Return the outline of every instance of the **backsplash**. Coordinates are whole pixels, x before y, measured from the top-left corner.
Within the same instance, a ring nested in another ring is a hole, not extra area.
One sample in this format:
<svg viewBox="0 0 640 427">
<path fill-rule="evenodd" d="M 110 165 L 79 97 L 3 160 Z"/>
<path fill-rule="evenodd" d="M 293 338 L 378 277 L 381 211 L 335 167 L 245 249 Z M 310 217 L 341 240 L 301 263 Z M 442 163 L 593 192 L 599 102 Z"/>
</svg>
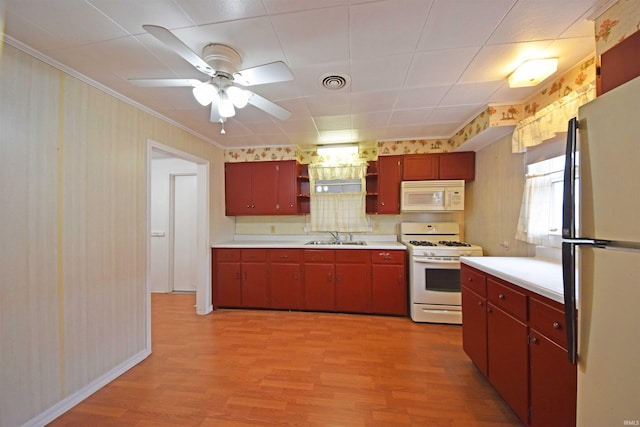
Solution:
<svg viewBox="0 0 640 427">
<path fill-rule="evenodd" d="M 235 217 L 235 235 L 300 235 L 307 234 L 307 227 L 308 215 L 301 215 L 299 216 L 241 216 Z M 398 235 L 398 224 L 403 222 L 451 221 L 461 223 L 461 236 L 464 236 L 464 212 L 456 212 L 454 213 L 411 213 L 396 215 L 369 215 L 368 220 L 371 226 L 371 231 L 364 233 L 353 233 L 371 235 L 377 234 L 392 235 Z"/>
</svg>

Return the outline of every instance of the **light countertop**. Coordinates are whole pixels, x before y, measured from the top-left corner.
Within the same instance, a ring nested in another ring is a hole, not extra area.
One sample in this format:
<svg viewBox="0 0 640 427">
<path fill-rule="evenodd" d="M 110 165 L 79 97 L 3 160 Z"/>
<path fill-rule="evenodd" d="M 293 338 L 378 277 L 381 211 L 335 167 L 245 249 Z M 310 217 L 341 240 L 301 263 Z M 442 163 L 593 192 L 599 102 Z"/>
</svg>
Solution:
<svg viewBox="0 0 640 427">
<path fill-rule="evenodd" d="M 563 290 L 562 265 L 560 260 L 536 257 L 462 257 L 460 262 L 526 289 L 560 303 L 564 303 Z"/>
<path fill-rule="evenodd" d="M 354 235 L 353 240 L 358 241 L 365 241 L 367 245 L 307 245 L 306 243 L 310 241 L 326 241 L 330 239 L 326 235 L 236 235 L 233 240 L 211 244 L 211 248 L 277 248 L 300 249 L 335 249 L 340 250 L 345 249 L 402 250 L 406 250 L 406 246 L 398 242 L 395 235 Z"/>
</svg>

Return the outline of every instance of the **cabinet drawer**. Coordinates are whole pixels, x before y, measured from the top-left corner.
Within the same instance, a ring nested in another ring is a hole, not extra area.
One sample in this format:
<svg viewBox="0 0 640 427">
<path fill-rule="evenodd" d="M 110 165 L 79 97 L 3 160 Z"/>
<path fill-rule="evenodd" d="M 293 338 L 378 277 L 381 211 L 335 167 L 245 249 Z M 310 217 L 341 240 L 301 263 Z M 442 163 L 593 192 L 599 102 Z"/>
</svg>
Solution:
<svg viewBox="0 0 640 427">
<path fill-rule="evenodd" d="M 335 261 L 338 263 L 365 263 L 370 262 L 369 255 L 366 250 L 350 249 L 352 250 L 335 250 Z"/>
<path fill-rule="evenodd" d="M 547 337 L 566 350 L 567 346 L 566 325 L 564 312 L 559 310 L 531 297 L 529 304 L 530 314 L 530 327 L 535 329 Z"/>
<path fill-rule="evenodd" d="M 490 301 L 496 306 L 508 312 L 520 320 L 526 320 L 527 316 L 527 302 L 526 295 L 501 284 L 490 278 L 487 281 L 487 288 L 488 300 Z"/>
<path fill-rule="evenodd" d="M 240 261 L 240 257 L 241 251 L 240 249 L 216 249 L 216 258 L 218 262 L 223 262 Z"/>
<path fill-rule="evenodd" d="M 405 255 L 405 251 L 397 250 L 371 250 L 371 259 L 372 263 L 379 264 L 400 264 L 404 263 Z"/>
<path fill-rule="evenodd" d="M 301 258 L 300 250 L 296 249 L 269 249 L 269 260 L 272 262 L 299 262 Z"/>
<path fill-rule="evenodd" d="M 243 249 L 241 255 L 242 261 L 266 261 L 266 249 Z"/>
<path fill-rule="evenodd" d="M 324 250 L 320 249 L 321 250 L 304 250 L 304 262 L 334 262 L 335 258 L 334 250 L 327 250 L 329 249 Z"/>
<path fill-rule="evenodd" d="M 481 296 L 486 296 L 486 276 L 479 272 L 468 267 L 463 266 L 461 269 L 461 284 Z"/>
</svg>

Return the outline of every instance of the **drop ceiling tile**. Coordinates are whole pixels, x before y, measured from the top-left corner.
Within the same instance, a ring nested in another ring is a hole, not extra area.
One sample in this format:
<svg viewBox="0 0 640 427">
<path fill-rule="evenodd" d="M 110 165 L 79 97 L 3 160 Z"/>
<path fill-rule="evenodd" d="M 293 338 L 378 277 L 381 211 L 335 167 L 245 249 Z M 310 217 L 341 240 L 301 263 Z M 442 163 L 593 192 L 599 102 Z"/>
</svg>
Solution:
<svg viewBox="0 0 640 427">
<path fill-rule="evenodd" d="M 450 89 L 454 86 L 451 85 L 444 86 L 425 87 L 410 89 L 404 89 L 398 92 L 398 97 L 394 108 L 401 109 L 427 107 L 436 106 Z"/>
<path fill-rule="evenodd" d="M 271 15 L 302 11 L 310 9 L 326 8 L 336 6 L 347 5 L 351 2 L 348 0 L 262 0 L 267 10 Z"/>
<path fill-rule="evenodd" d="M 127 32 L 95 8 L 83 0 L 69 0 L 62 2 L 56 2 L 55 7 L 51 7 L 48 0 L 23 0 L 18 2 L 13 2 L 11 6 L 11 13 L 7 15 L 8 21 L 14 15 L 20 16 L 26 21 L 50 35 L 54 35 L 57 47 L 66 47 L 92 43 L 104 40 L 125 36 Z"/>
<path fill-rule="evenodd" d="M 309 111 L 313 116 L 334 115 L 351 114 L 350 105 L 350 98 L 348 93 L 333 93 L 328 95 L 319 95 L 307 97 L 305 98 Z"/>
<path fill-rule="evenodd" d="M 145 32 L 141 27 L 141 17 L 144 17 L 144 23 L 162 26 L 168 28 L 179 28 L 193 25 L 194 23 L 179 5 L 172 0 L 149 0 L 141 1 L 119 0 L 86 0 L 91 4 L 131 34 L 137 34 Z"/>
<path fill-rule="evenodd" d="M 438 105 L 441 106 L 445 106 L 486 103 L 490 100 L 492 95 L 504 84 L 504 80 L 498 80 L 500 81 L 482 82 L 455 85 L 445 96 Z"/>
<path fill-rule="evenodd" d="M 519 0 L 516 5 L 512 8 L 501 24 L 491 36 L 488 42 L 492 44 L 511 43 L 554 39 L 564 32 L 575 23 L 576 15 L 581 16 L 592 6 L 593 2 L 581 0 L 566 1 L 548 0 L 539 0 L 535 1 L 525 0 Z"/>
<path fill-rule="evenodd" d="M 264 15 L 267 13 L 261 0 L 218 0 L 214 1 L 192 0 L 175 0 L 178 4 L 189 16 L 192 21 L 197 25 L 201 25 L 210 23 L 236 20 Z"/>
<path fill-rule="evenodd" d="M 420 52 L 415 54 L 405 82 L 405 88 L 449 85 L 455 83 L 467 67 L 480 48 L 478 47 L 466 47 L 468 48 L 447 49 L 438 51 Z"/>
<path fill-rule="evenodd" d="M 354 114 L 352 115 L 352 119 L 353 127 L 357 129 L 366 129 L 371 128 L 382 127 L 386 126 L 389 120 L 391 115 L 391 111 L 383 111 L 379 112 L 373 112 Z"/>
<path fill-rule="evenodd" d="M 396 110 L 392 113 L 391 118 L 389 122 L 389 126 L 423 125 L 433 110 L 433 108 L 421 108 L 423 109 L 400 110 Z"/>
<path fill-rule="evenodd" d="M 445 107 L 436 107 L 428 118 L 428 124 L 455 122 L 459 123 L 466 120 L 470 121 L 475 115 L 481 111 L 484 107 L 483 105 L 475 104 L 471 105 L 461 105 Z"/>
<path fill-rule="evenodd" d="M 401 55 L 383 56 L 378 58 L 360 59 L 356 59 L 351 62 L 351 87 L 353 92 L 368 91 L 378 91 L 401 88 L 409 66 L 412 56 L 408 54 Z"/>
<path fill-rule="evenodd" d="M 439 50 L 445 48 L 452 48 L 483 45 L 516 1 L 517 0 L 481 0 L 463 1 L 435 0 L 426 25 L 418 46 L 418 50 Z"/>
<path fill-rule="evenodd" d="M 315 116 L 314 121 L 318 130 L 322 132 L 323 131 L 351 129 L 352 125 L 351 115 L 341 115 L 337 116 Z"/>
<path fill-rule="evenodd" d="M 353 58 L 376 58 L 393 54 L 412 53 L 419 39 L 431 5 L 431 0 L 404 0 L 400 8 L 397 1 L 388 1 L 370 2 L 352 6 L 349 11 L 350 32 L 349 36 L 350 44 L 350 51 Z"/>
<path fill-rule="evenodd" d="M 351 93 L 351 112 L 355 114 L 361 113 L 392 110 L 397 98 L 397 91 L 382 91 L 378 92 L 369 92 Z"/>
<path fill-rule="evenodd" d="M 311 10 L 281 15 L 272 16 L 271 20 L 284 49 L 287 61 L 293 67 L 330 62 L 347 61 L 349 57 L 348 7 L 343 6 Z"/>
<path fill-rule="evenodd" d="M 314 121 L 310 118 L 306 119 L 296 120 L 289 119 L 280 123 L 280 127 L 287 133 L 303 133 L 310 134 L 317 133 L 317 129 Z"/>
</svg>

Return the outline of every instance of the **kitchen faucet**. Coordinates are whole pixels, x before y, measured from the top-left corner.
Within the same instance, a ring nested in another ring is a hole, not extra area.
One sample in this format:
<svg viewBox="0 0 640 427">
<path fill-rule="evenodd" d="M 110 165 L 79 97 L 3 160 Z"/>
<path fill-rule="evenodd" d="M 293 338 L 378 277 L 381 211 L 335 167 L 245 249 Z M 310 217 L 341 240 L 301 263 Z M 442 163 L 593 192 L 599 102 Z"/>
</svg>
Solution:
<svg viewBox="0 0 640 427">
<path fill-rule="evenodd" d="M 340 240 L 339 232 L 337 231 L 334 232 L 330 231 L 329 232 L 329 233 L 332 237 L 334 242 L 339 242 Z"/>
</svg>

